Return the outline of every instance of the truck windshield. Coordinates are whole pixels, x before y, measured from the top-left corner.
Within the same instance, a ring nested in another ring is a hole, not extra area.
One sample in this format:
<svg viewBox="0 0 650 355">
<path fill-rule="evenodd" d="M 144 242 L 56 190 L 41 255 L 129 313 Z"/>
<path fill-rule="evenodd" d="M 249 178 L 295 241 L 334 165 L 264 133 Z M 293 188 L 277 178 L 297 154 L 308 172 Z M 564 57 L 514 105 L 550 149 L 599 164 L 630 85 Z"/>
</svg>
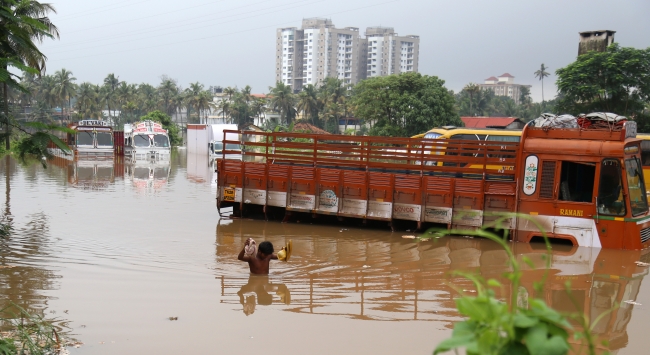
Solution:
<svg viewBox="0 0 650 355">
<path fill-rule="evenodd" d="M 229 151 L 236 150 L 241 150 L 241 146 L 238 144 L 233 144 L 230 143 L 226 144 L 226 150 L 231 150 Z M 213 152 L 222 152 L 223 150 L 223 144 L 221 143 L 214 143 L 213 146 Z"/>
<path fill-rule="evenodd" d="M 77 145 L 80 146 L 92 146 L 94 145 L 93 132 L 81 131 L 77 133 Z"/>
<path fill-rule="evenodd" d="M 150 141 L 148 137 L 149 136 L 139 135 L 135 135 L 133 141 L 135 146 L 138 147 L 149 147 L 150 145 Z"/>
<path fill-rule="evenodd" d="M 167 136 L 160 134 L 154 136 L 154 146 L 159 147 L 169 147 L 169 140 Z"/>
<path fill-rule="evenodd" d="M 96 133 L 97 141 L 97 145 L 100 146 L 108 146 L 112 147 L 113 145 L 113 138 L 111 133 L 107 132 L 98 132 Z"/>
<path fill-rule="evenodd" d="M 648 212 L 647 200 L 645 186 L 640 162 L 638 158 L 625 159 L 625 166 L 630 199 L 631 208 L 633 216 Z"/>
<path fill-rule="evenodd" d="M 598 213 L 606 215 L 623 216 L 626 214 L 625 203 L 623 194 L 621 174 L 621 169 L 619 161 L 615 159 L 604 159 L 601 166 L 598 198 L 597 202 Z"/>
</svg>

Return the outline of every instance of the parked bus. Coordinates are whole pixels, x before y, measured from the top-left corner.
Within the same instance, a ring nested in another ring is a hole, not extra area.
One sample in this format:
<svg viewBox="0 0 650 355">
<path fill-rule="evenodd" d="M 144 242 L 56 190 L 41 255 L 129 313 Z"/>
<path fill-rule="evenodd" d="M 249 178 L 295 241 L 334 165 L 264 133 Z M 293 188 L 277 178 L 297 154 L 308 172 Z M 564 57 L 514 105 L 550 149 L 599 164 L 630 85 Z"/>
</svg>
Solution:
<svg viewBox="0 0 650 355">
<path fill-rule="evenodd" d="M 430 139 L 443 140 L 453 140 L 476 141 L 481 142 L 485 141 L 492 142 L 519 142 L 521 137 L 522 131 L 518 130 L 488 129 L 464 128 L 460 128 L 453 126 L 447 126 L 445 127 L 432 129 L 425 133 L 413 136 L 412 138 L 421 138 L 426 140 Z M 458 155 L 459 153 L 453 153 L 448 149 L 442 149 L 431 153 L 440 155 L 445 154 L 454 155 Z M 512 169 L 512 166 L 496 165 L 488 167 L 492 169 Z M 435 164 L 442 165 L 442 162 L 429 161 L 428 164 L 431 165 Z M 454 166 L 453 163 L 446 163 L 446 166 Z M 466 156 L 467 153 L 460 152 L 461 156 Z M 480 168 L 480 164 L 472 167 Z"/>
<path fill-rule="evenodd" d="M 460 139 L 467 140 L 492 141 L 519 142 L 522 132 L 521 130 L 515 130 L 493 129 L 460 128 L 453 126 L 447 126 L 445 127 L 432 129 L 424 133 L 413 136 L 412 138 L 439 139 Z"/>
</svg>

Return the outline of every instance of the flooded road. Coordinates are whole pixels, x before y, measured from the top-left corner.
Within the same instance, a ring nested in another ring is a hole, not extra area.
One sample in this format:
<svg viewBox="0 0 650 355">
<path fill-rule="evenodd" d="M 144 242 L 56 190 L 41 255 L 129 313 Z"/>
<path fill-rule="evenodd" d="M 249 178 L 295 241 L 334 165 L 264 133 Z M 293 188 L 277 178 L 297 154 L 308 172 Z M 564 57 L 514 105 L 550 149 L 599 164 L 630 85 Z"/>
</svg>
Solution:
<svg viewBox="0 0 650 355">
<path fill-rule="evenodd" d="M 452 238 L 418 242 L 401 238 L 402 232 L 319 225 L 220 219 L 215 206 L 214 176 L 206 157 L 188 156 L 182 151 L 173 155 L 170 165 L 133 165 L 110 162 L 52 162 L 46 170 L 38 164 L 23 165 L 10 158 L 0 159 L 0 176 L 5 192 L 0 198 L 3 222 L 13 226 L 12 236 L 0 241 L 0 295 L 4 302 L 12 301 L 57 322 L 58 326 L 85 344 L 79 349 L 70 348 L 72 354 L 132 354 L 217 353 L 242 354 L 251 352 L 309 354 L 430 354 L 437 343 L 450 335 L 453 322 L 460 319 L 453 304 L 459 290 L 473 291 L 470 282 L 448 274 L 454 270 L 470 270 L 497 279 L 506 269 L 506 254 L 494 244 L 480 239 Z M 594 319 L 618 303 L 630 300 L 642 305 L 622 304 L 620 308 L 604 317 L 593 329 L 600 338 L 609 340 L 609 349 L 618 354 L 643 354 L 650 343 L 645 331 L 650 303 L 648 268 L 635 266 L 634 261 L 649 259 L 639 251 L 628 252 L 585 248 L 557 248 L 543 297 L 554 308 L 572 313 L 577 307 Z M 271 241 L 277 249 L 291 239 L 295 250 L 289 263 L 273 262 L 269 277 L 250 277 L 246 263 L 237 262 L 237 255 L 248 237 Z M 517 291 L 504 287 L 503 298 L 516 292 L 523 303 L 533 295 L 533 283 L 542 277 L 543 270 L 526 268 L 522 285 Z M 544 268 L 543 251 L 536 245 L 514 244 L 518 257 L 528 256 L 540 268 Z M 562 290 L 566 281 L 572 281 L 575 306 Z"/>
</svg>

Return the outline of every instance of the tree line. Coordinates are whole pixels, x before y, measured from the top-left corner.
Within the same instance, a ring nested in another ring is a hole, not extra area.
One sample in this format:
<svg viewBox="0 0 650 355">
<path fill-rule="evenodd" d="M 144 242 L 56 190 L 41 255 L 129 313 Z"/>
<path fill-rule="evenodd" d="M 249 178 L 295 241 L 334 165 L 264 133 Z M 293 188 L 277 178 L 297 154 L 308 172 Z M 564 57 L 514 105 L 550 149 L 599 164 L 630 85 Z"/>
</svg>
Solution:
<svg viewBox="0 0 650 355">
<path fill-rule="evenodd" d="M 153 111 L 161 111 L 171 116 L 176 115 L 184 122 L 197 122 L 209 112 L 216 108 L 211 91 L 205 89 L 204 85 L 198 82 L 192 83 L 187 89 L 182 89 L 173 79 L 163 76 L 157 87 L 147 83 L 136 84 L 122 81 L 113 73 L 108 74 L 101 84 L 86 82 L 77 83 L 71 71 L 62 69 L 51 75 L 25 75 L 21 83 L 28 91 L 10 91 L 9 102 L 15 109 L 17 115 L 28 121 L 51 123 L 58 120 L 73 121 L 84 119 L 109 119 L 117 126 L 136 121 L 141 117 Z"/>
</svg>

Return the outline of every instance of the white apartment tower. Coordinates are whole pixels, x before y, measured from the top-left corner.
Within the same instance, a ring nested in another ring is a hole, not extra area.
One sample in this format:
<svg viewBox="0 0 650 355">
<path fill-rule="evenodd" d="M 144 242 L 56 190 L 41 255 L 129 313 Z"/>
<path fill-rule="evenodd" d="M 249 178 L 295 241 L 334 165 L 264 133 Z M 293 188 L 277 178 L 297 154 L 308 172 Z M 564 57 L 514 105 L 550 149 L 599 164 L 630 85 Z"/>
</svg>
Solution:
<svg viewBox="0 0 650 355">
<path fill-rule="evenodd" d="M 294 27 L 277 29 L 276 38 L 276 80 L 291 86 L 294 92 L 300 91 L 302 87 L 310 84 L 317 85 L 327 77 L 336 77 L 349 84 L 355 84 L 369 76 L 378 76 L 417 70 L 419 40 L 417 36 L 398 37 L 392 29 L 370 28 L 366 32 L 367 38 L 362 38 L 357 27 L 335 28 L 331 20 L 319 18 L 303 19 L 301 30 Z M 377 69 L 377 60 L 381 57 L 386 63 Z"/>
<path fill-rule="evenodd" d="M 398 36 L 394 29 L 389 27 L 370 27 L 366 29 L 367 47 L 367 69 L 366 76 L 371 77 L 382 76 L 407 72 L 418 72 L 419 48 L 419 36 L 412 35 L 404 36 Z"/>
</svg>

